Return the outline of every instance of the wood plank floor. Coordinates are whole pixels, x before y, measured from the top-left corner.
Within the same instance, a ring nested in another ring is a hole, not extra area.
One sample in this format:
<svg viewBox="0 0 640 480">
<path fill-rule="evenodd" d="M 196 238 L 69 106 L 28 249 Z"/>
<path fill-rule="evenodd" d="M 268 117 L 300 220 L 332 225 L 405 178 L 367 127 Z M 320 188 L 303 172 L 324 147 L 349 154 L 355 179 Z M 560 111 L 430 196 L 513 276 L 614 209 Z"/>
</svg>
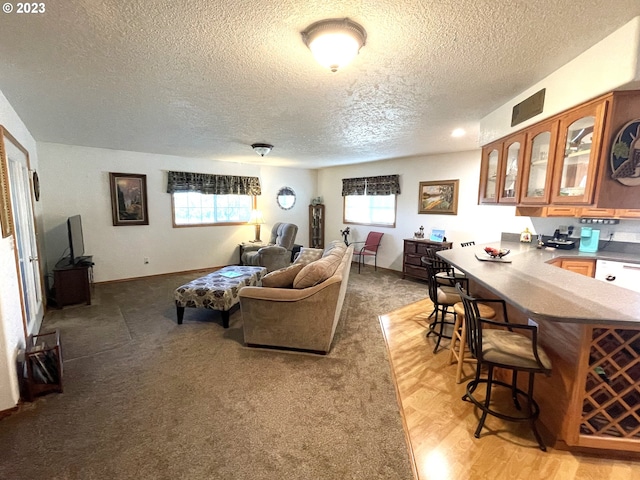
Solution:
<svg viewBox="0 0 640 480">
<path fill-rule="evenodd" d="M 448 340 L 443 340 L 444 347 L 433 355 L 434 337 L 426 337 L 432 305 L 428 299 L 410 305 L 380 317 L 381 326 L 387 343 L 390 360 L 411 453 L 415 462 L 417 480 L 486 479 L 569 480 L 573 479 L 628 480 L 640 478 L 640 461 L 616 460 L 602 456 L 577 454 L 551 448 L 545 453 L 539 450 L 532 434 L 526 425 L 508 423 L 489 417 L 479 439 L 474 438 L 473 433 L 477 425 L 478 415 L 473 405 L 461 400 L 466 382 L 455 384 L 455 365 L 448 365 Z M 466 374 L 471 375 L 471 365 L 466 365 Z"/>
</svg>

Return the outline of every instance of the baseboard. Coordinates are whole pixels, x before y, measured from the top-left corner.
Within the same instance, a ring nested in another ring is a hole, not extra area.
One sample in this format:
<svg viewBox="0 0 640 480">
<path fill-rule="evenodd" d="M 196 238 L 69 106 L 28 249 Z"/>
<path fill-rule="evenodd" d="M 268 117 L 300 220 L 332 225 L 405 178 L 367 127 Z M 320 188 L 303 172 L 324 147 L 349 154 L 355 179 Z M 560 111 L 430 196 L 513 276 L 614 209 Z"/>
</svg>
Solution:
<svg viewBox="0 0 640 480">
<path fill-rule="evenodd" d="M 154 278 L 181 274 L 202 273 L 211 273 L 229 265 L 219 266 L 206 268 L 202 268 L 191 270 L 172 272 L 157 274 L 134 277 L 104 281 L 100 282 L 94 282 L 93 285 L 103 285 L 124 282 L 143 279 L 149 279 Z"/>
<path fill-rule="evenodd" d="M 13 407 L 12 408 L 0 411 L 0 420 L 9 416 L 18 410 L 18 405 L 17 405 Z"/>
</svg>

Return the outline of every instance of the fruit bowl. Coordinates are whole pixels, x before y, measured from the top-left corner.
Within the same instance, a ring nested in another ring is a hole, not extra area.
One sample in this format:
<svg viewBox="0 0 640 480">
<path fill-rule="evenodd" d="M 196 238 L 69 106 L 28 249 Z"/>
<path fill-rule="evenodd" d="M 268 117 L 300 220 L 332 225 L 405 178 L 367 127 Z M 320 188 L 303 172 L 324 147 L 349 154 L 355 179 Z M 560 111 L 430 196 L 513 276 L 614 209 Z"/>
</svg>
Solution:
<svg viewBox="0 0 640 480">
<path fill-rule="evenodd" d="M 491 247 L 486 247 L 484 250 L 490 257 L 495 258 L 502 258 L 510 253 L 510 249 L 498 249 Z"/>
</svg>

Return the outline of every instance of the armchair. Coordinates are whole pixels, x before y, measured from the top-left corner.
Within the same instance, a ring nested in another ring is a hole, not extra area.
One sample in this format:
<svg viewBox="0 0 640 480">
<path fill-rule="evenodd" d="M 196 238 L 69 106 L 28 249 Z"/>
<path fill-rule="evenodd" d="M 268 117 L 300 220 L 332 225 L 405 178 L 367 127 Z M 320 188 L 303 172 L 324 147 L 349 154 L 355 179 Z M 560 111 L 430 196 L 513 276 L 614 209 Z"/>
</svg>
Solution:
<svg viewBox="0 0 640 480">
<path fill-rule="evenodd" d="M 242 256 L 242 263 L 245 265 L 266 267 L 269 272 L 288 266 L 291 262 L 292 251 L 299 226 L 294 224 L 278 222 L 273 225 L 269 242 L 267 246 L 258 247 L 254 250 L 245 250 Z"/>
</svg>

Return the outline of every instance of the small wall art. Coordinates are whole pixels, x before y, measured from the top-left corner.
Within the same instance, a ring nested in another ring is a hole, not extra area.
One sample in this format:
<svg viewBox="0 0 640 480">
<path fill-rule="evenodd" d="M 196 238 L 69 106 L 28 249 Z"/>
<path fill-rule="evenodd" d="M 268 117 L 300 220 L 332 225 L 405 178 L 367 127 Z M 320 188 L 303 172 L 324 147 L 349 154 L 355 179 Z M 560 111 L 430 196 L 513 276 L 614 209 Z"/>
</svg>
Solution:
<svg viewBox="0 0 640 480">
<path fill-rule="evenodd" d="M 147 198 L 146 175 L 138 174 L 116 173 L 109 173 L 112 210 L 113 226 L 149 225 L 147 202 Z"/>
<path fill-rule="evenodd" d="M 458 191 L 459 179 L 454 180 L 430 181 L 420 182 L 419 187 L 419 205 L 418 214 L 442 214 L 457 215 L 458 197 Z"/>
</svg>

